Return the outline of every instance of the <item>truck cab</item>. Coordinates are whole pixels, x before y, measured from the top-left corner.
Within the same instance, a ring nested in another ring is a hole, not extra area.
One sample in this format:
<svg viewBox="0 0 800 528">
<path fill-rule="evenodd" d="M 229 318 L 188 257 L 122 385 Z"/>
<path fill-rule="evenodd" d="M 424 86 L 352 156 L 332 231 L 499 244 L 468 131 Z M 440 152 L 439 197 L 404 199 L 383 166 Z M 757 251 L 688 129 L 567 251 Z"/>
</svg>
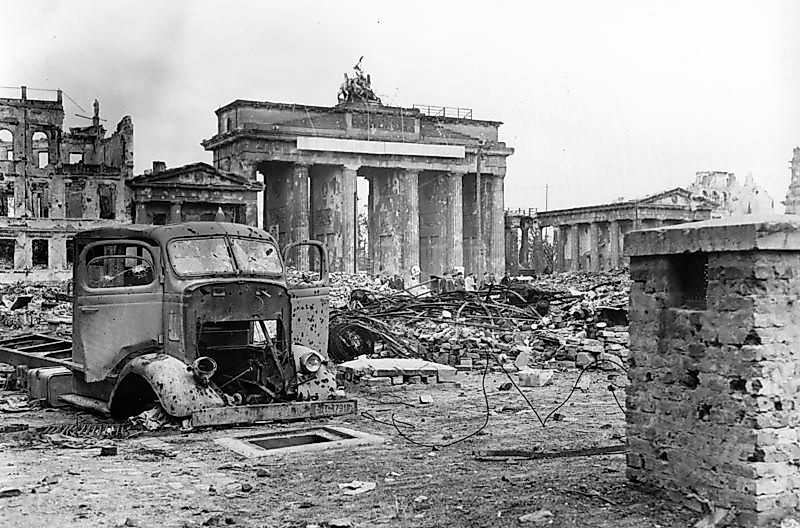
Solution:
<svg viewBox="0 0 800 528">
<path fill-rule="evenodd" d="M 73 373 L 72 393 L 59 395 L 60 400 L 126 417 L 160 404 L 170 416 L 187 419 L 196 426 L 355 413 L 355 401 L 344 399 L 327 364 L 328 298 L 326 253 L 323 244 L 311 240 L 287 246 L 284 256 L 271 234 L 250 226 L 219 222 L 196 222 L 163 226 L 126 225 L 88 230 L 76 235 L 73 280 L 73 336 L 70 360 L 61 363 Z M 13 345 L 0 343 L 0 353 Z M 291 259 L 288 270 L 283 256 Z"/>
</svg>

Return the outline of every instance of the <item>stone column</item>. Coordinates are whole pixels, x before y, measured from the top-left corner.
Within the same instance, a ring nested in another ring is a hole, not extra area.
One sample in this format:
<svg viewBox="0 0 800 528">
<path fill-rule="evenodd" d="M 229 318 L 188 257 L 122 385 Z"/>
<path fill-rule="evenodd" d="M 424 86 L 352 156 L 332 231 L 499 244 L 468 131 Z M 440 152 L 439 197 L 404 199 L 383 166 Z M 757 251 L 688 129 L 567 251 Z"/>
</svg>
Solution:
<svg viewBox="0 0 800 528">
<path fill-rule="evenodd" d="M 341 209 L 342 213 L 341 220 L 342 239 L 341 260 L 341 271 L 352 273 L 356 272 L 356 264 L 357 252 L 356 248 L 357 240 L 357 227 L 358 223 L 356 206 L 357 204 L 357 175 L 358 167 L 352 166 L 343 166 L 341 174 L 341 187 L 342 191 L 341 200 Z"/>
<path fill-rule="evenodd" d="M 520 227 L 521 231 L 520 236 L 521 237 L 520 246 L 518 254 L 518 259 L 520 266 L 524 266 L 526 268 L 531 268 L 531 256 L 530 239 L 532 223 L 532 219 L 527 217 L 520 219 Z"/>
<path fill-rule="evenodd" d="M 518 275 L 520 266 L 519 235 L 520 228 L 518 227 L 519 221 L 519 217 L 515 217 L 507 215 L 505 219 L 505 228 L 506 268 L 511 275 Z M 525 232 L 523 229 L 523 236 Z"/>
<path fill-rule="evenodd" d="M 309 224 L 310 211 L 309 198 L 309 166 L 304 164 L 294 164 L 291 176 L 286 186 L 286 214 L 288 242 L 297 242 L 310 239 Z"/>
<path fill-rule="evenodd" d="M 561 272 L 566 271 L 565 256 L 567 237 L 568 236 L 566 226 L 554 226 L 554 239 L 553 243 L 554 247 L 553 270 L 555 272 Z"/>
<path fill-rule="evenodd" d="M 419 172 L 414 170 L 392 169 L 372 169 L 371 174 L 370 197 L 370 214 L 371 224 L 370 253 L 373 260 L 374 273 L 400 274 L 409 284 L 412 266 L 419 265 L 419 207 L 418 190 Z"/>
<path fill-rule="evenodd" d="M 595 272 L 601 270 L 600 255 L 600 251 L 599 222 L 591 222 L 589 225 L 589 243 L 590 257 L 589 270 Z"/>
<path fill-rule="evenodd" d="M 573 224 L 569 226 L 570 231 L 569 235 L 570 253 L 571 258 L 569 268 L 570 271 L 578 271 L 580 268 L 580 261 L 581 257 L 580 250 L 579 224 Z"/>
<path fill-rule="evenodd" d="M 463 266 L 462 175 L 436 171 L 424 171 L 419 176 L 419 207 L 420 265 L 425 281 L 431 275 L 439 275 L 458 266 Z"/>
<path fill-rule="evenodd" d="M 492 223 L 490 224 L 491 242 L 490 251 L 487 257 L 487 266 L 489 270 L 494 272 L 498 283 L 505 271 L 505 258 L 503 228 L 504 208 L 504 178 L 501 176 L 492 176 Z"/>
<path fill-rule="evenodd" d="M 170 204 L 170 210 L 167 224 L 176 224 L 182 222 L 182 215 L 181 211 L 182 205 L 180 202 L 174 202 Z"/>
<path fill-rule="evenodd" d="M 353 262 L 353 231 L 355 223 L 354 211 L 355 169 L 345 169 L 341 166 L 315 165 L 310 172 L 311 184 L 311 237 L 326 244 L 331 270 L 354 272 Z"/>
<path fill-rule="evenodd" d="M 620 227 L 618 221 L 613 220 L 609 222 L 608 228 L 610 249 L 610 264 L 612 270 L 620 267 Z"/>
</svg>

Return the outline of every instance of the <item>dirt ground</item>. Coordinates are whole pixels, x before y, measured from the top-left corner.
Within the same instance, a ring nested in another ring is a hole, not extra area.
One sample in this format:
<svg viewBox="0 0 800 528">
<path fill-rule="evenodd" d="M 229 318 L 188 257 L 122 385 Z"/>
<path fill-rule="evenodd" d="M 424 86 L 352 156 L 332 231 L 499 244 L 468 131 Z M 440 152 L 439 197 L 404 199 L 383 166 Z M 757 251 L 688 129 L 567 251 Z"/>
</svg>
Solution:
<svg viewBox="0 0 800 528">
<path fill-rule="evenodd" d="M 563 417 L 542 428 L 519 393 L 498 390 L 506 378 L 501 372 L 486 376 L 490 413 L 488 427 L 468 440 L 440 450 L 417 446 L 398 436 L 393 427 L 361 415 L 363 411 L 386 423 L 395 417 L 414 426 L 407 432 L 415 441 L 445 443 L 475 430 L 484 422 L 485 406 L 480 373 L 459 374 L 459 384 L 407 385 L 354 393 L 359 402 L 359 415 L 314 422 L 340 425 L 381 436 L 387 441 L 383 445 L 247 459 L 214 443 L 213 439 L 244 432 L 242 428 L 153 434 L 112 441 L 119 451 L 115 456 L 100 456 L 96 439 L 87 438 L 72 448 L 57 448 L 29 432 L 0 433 L 0 488 L 19 488 L 21 495 L 0 499 L 0 527 L 76 527 L 99 526 L 182 527 L 219 526 L 266 527 L 356 526 L 463 527 L 530 526 L 634 528 L 691 526 L 698 514 L 631 486 L 626 479 L 624 454 L 530 460 L 481 460 L 479 454 L 491 449 L 562 450 L 624 443 L 624 417 L 607 389 L 609 372 L 593 372 L 588 391 L 578 390 L 559 412 Z M 14 424 L 39 425 L 103 421 L 88 414 L 66 409 L 38 410 L 0 415 L 0 431 Z M 578 371 L 561 371 L 551 386 L 524 389 L 529 399 L 542 416 L 567 396 Z M 358 495 L 346 496 L 337 484 L 355 480 L 375 482 L 375 489 Z M 250 433 L 296 428 L 306 423 L 248 427 Z M 432 403 L 422 404 L 419 395 L 429 396 Z M 519 518 L 532 513 L 533 521 Z"/>
</svg>

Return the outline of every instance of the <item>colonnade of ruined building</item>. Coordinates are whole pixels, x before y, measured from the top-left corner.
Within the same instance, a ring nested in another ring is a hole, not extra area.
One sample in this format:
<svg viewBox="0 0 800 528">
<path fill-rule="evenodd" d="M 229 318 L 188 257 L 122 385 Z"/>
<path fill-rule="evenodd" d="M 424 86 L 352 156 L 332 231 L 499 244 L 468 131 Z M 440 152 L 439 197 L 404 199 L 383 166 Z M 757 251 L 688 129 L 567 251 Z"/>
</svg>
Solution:
<svg viewBox="0 0 800 528">
<path fill-rule="evenodd" d="M 409 279 L 419 267 L 422 279 L 463 267 L 466 272 L 503 274 L 505 263 L 503 190 L 507 156 L 514 152 L 498 139 L 499 122 L 475 120 L 460 114 L 458 109 L 440 109 L 436 116 L 415 108 L 390 107 L 374 102 L 344 102 L 334 107 L 324 107 L 237 100 L 217 110 L 219 127 L 217 134 L 202 144 L 214 154 L 214 166 L 264 183 L 262 225 L 276 235 L 280 242 L 313 238 L 327 244 L 332 269 L 351 272 L 357 269 L 357 183 L 359 176 L 368 180 L 368 271 L 377 274 L 399 275 Z"/>
<path fill-rule="evenodd" d="M 628 258 L 624 256 L 624 235 L 631 231 L 747 214 L 773 213 L 774 202 L 764 189 L 756 185 L 750 175 L 740 184 L 733 173 L 720 171 L 698 171 L 692 184 L 685 188 L 676 188 L 634 200 L 621 200 L 613 203 L 548 211 L 522 210 L 506 210 L 506 259 L 508 272 L 514 274 L 578 271 L 597 271 L 621 268 L 628 265 Z M 796 149 L 797 171 L 800 176 L 800 149 Z M 787 213 L 791 212 L 788 203 L 800 203 L 800 199 L 787 198 Z M 795 183 L 795 190 L 800 188 L 800 183 Z"/>
</svg>

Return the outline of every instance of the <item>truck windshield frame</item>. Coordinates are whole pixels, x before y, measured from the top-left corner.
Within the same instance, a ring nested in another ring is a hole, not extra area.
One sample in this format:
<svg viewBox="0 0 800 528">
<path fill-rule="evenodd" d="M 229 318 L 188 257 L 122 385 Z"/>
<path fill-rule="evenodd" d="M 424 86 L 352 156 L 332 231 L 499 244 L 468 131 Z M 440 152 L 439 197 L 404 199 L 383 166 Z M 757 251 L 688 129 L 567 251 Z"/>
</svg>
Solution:
<svg viewBox="0 0 800 528">
<path fill-rule="evenodd" d="M 283 267 L 277 246 L 270 241 L 261 239 L 244 237 L 233 237 L 224 235 L 200 237 L 181 237 L 170 240 L 167 244 L 167 256 L 174 273 L 180 277 L 230 276 L 252 275 L 279 277 L 283 275 Z M 255 264 L 260 260 L 253 257 L 258 247 L 252 244 L 263 244 L 266 248 L 263 256 L 272 258 L 263 268 Z"/>
</svg>

